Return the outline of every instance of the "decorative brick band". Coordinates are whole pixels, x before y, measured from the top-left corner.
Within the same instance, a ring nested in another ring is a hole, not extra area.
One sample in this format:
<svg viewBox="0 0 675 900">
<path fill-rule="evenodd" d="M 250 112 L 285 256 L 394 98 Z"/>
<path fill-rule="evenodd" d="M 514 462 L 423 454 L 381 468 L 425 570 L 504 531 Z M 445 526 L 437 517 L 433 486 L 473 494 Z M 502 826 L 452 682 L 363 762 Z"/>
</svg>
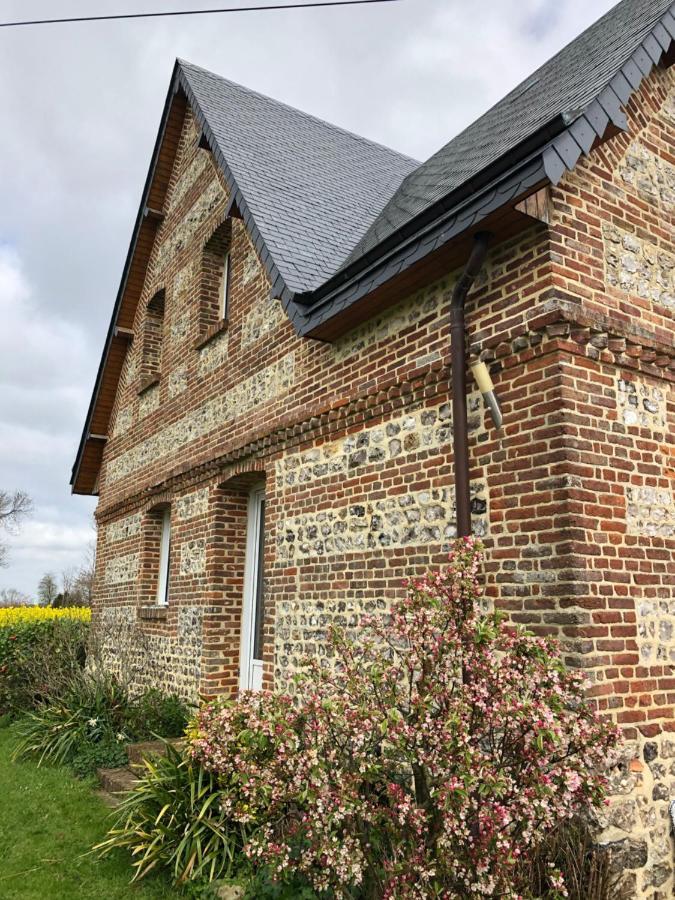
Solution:
<svg viewBox="0 0 675 900">
<path fill-rule="evenodd" d="M 534 351 L 539 358 L 558 351 L 562 340 L 569 351 L 615 363 L 625 369 L 646 369 L 655 377 L 674 379 L 675 357 L 671 355 L 672 338 L 668 337 L 668 345 L 636 323 L 631 323 L 628 338 L 617 333 L 617 326 L 610 316 L 590 315 L 579 308 L 578 303 L 556 291 L 528 321 L 528 339 L 514 341 L 513 345 L 502 342 L 488 348 L 480 356 L 490 362 L 505 360 L 508 366 L 520 364 L 520 354 Z M 348 426 L 354 413 L 371 418 L 382 405 L 396 403 L 403 409 L 415 400 L 419 388 L 445 395 L 451 375 L 446 364 L 434 360 L 403 378 L 397 373 L 380 383 L 377 391 L 357 394 L 346 402 L 335 401 L 329 409 L 323 400 L 302 409 L 300 417 L 291 413 L 284 417 L 274 431 L 270 433 L 266 422 L 240 446 L 225 448 L 223 453 L 206 464 L 173 472 L 170 478 L 156 486 L 155 490 L 165 490 L 178 483 L 185 487 L 187 472 L 191 472 L 191 483 L 196 485 L 210 474 L 221 473 L 241 459 L 300 444 L 319 429 L 341 430 Z M 133 493 L 123 500 L 98 509 L 97 516 L 101 522 L 138 504 L 139 496 Z"/>
</svg>

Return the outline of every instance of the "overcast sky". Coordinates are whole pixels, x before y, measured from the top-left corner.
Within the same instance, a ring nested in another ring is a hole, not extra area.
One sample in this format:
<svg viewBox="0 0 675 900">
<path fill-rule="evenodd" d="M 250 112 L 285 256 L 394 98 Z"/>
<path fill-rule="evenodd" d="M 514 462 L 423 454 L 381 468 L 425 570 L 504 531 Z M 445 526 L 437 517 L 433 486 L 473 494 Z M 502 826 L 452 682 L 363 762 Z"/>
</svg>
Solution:
<svg viewBox="0 0 675 900">
<path fill-rule="evenodd" d="M 70 496 L 69 478 L 152 149 L 174 60 L 178 56 L 423 160 L 613 5 L 612 0 L 401 0 L 397 3 L 361 7 L 0 29 L 0 488 L 30 492 L 36 512 L 12 543 L 9 568 L 0 569 L 0 589 L 14 587 L 33 595 L 44 571 L 59 573 L 79 563 L 92 536 L 93 498 Z M 3 0 L 0 20 L 237 5 L 225 0 Z"/>
</svg>

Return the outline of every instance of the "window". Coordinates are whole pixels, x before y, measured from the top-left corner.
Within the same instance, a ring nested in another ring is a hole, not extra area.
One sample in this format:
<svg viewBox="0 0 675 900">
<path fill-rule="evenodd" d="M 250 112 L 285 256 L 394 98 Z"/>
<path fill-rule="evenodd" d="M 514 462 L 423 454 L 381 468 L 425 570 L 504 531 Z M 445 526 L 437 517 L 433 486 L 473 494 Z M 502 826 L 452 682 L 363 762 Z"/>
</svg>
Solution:
<svg viewBox="0 0 675 900">
<path fill-rule="evenodd" d="M 142 359 L 142 369 L 141 376 L 144 381 L 152 380 L 158 378 L 161 370 L 163 336 L 164 326 L 165 298 L 164 290 L 160 290 L 152 298 L 147 305 L 143 336 Z"/>
<path fill-rule="evenodd" d="M 221 290 L 220 319 L 226 320 L 228 316 L 229 297 L 230 289 L 230 253 L 228 249 L 224 256 L 223 270 Z"/>
<path fill-rule="evenodd" d="M 156 601 L 159 606 L 168 605 L 169 589 L 170 557 L 171 533 L 171 509 L 168 507 L 163 510 L 161 522 L 160 549 Z"/>
<path fill-rule="evenodd" d="M 200 287 L 199 338 L 209 338 L 228 318 L 234 258 L 231 253 L 232 227 L 232 220 L 228 218 L 219 225 L 204 245 L 201 262 Z"/>
<path fill-rule="evenodd" d="M 264 603 L 264 558 L 265 536 L 265 485 L 258 485 L 252 489 L 249 497 L 243 606 L 240 660 L 240 690 L 262 690 L 263 668 L 264 620 L 265 616 Z"/>
</svg>

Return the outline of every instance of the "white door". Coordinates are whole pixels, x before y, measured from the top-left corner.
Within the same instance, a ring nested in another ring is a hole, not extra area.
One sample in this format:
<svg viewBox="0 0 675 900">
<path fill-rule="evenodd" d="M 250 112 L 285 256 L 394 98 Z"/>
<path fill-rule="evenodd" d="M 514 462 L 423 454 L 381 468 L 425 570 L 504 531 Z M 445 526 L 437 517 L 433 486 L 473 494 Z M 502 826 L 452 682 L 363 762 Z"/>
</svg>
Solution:
<svg viewBox="0 0 675 900">
<path fill-rule="evenodd" d="M 264 486 L 257 486 L 252 489 L 249 501 L 243 607 L 240 664 L 240 690 L 261 690 L 263 667 L 262 657 L 263 647 L 264 603 L 264 573 L 265 495 Z"/>
</svg>

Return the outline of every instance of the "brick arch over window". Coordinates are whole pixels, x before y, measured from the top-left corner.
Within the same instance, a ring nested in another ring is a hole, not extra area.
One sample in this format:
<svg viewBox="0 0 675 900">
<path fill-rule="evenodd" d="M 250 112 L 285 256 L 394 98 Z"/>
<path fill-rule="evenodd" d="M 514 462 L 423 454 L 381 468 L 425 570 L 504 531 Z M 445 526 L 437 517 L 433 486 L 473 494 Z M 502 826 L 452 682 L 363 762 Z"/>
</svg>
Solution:
<svg viewBox="0 0 675 900">
<path fill-rule="evenodd" d="M 143 326 L 142 345 L 141 380 L 141 389 L 156 381 L 161 373 L 163 343 L 164 339 L 165 302 L 165 291 L 163 287 L 155 293 L 147 304 Z"/>
<path fill-rule="evenodd" d="M 202 335 L 228 318 L 229 286 L 231 267 L 230 251 L 232 240 L 232 218 L 227 218 L 218 227 L 205 244 L 202 251 L 200 278 L 200 293 L 199 330 Z"/>
</svg>

